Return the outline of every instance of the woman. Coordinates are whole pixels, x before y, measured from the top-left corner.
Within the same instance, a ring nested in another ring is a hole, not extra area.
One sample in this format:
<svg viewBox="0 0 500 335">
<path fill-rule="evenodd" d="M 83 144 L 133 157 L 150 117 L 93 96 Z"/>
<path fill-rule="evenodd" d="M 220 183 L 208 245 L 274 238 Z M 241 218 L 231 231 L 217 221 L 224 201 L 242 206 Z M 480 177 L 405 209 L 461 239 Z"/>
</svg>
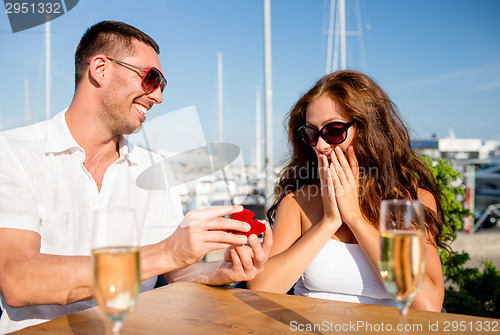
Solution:
<svg viewBox="0 0 500 335">
<path fill-rule="evenodd" d="M 340 71 L 325 76 L 295 104 L 288 116 L 288 134 L 292 149 L 292 157 L 281 173 L 276 200 L 268 212 L 269 221 L 273 222 L 274 243 L 263 273 L 247 284 L 250 289 L 284 293 L 294 286 L 295 294 L 337 300 L 395 306 L 390 296 L 386 291 L 378 274 L 378 265 L 380 242 L 378 226 L 381 199 L 420 199 L 426 210 L 427 256 L 426 270 L 420 291 L 411 308 L 440 312 L 444 296 L 443 276 L 436 246 L 445 247 L 442 230 L 444 218 L 440 202 L 440 193 L 430 170 L 412 151 L 408 132 L 391 100 L 375 82 L 363 74 L 353 71 Z"/>
</svg>

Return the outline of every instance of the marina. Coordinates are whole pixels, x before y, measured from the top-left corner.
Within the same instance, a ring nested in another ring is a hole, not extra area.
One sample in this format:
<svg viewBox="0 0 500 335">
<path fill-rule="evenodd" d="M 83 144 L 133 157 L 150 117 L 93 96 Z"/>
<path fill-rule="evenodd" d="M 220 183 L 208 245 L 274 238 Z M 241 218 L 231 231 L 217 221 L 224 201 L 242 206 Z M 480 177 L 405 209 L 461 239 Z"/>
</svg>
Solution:
<svg viewBox="0 0 500 335">
<path fill-rule="evenodd" d="M 435 138 L 426 140 L 417 140 L 412 143 L 412 147 L 418 154 L 430 157 L 434 162 L 440 159 L 446 159 L 451 161 L 455 170 L 461 173 L 462 179 L 454 182 L 464 189 L 465 197 L 458 199 L 468 209 L 474 214 L 473 225 L 465 227 L 468 232 L 497 225 L 497 222 L 500 218 L 500 141 L 495 140 L 483 141 L 477 138 L 456 138 L 452 130 L 447 138 Z"/>
</svg>

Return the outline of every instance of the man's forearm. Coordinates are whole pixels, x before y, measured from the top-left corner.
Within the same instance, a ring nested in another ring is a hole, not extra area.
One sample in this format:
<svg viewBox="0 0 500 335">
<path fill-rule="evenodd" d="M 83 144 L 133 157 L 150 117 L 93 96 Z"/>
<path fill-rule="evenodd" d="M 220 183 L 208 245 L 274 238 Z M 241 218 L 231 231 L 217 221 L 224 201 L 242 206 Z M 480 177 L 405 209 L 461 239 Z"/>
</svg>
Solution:
<svg viewBox="0 0 500 335">
<path fill-rule="evenodd" d="M 4 275 L 2 281 L 2 293 L 8 305 L 12 307 L 19 307 L 31 305 L 48 304 L 67 304 L 78 301 L 92 298 L 92 291 L 90 273 L 89 257 L 83 256 L 62 256 L 43 254 L 36 254 L 29 258 L 24 260 L 17 258 L 12 260 L 10 264 L 7 262 L 3 267 L 8 270 L 8 276 Z"/>
<path fill-rule="evenodd" d="M 202 262 L 200 261 L 186 268 L 172 271 L 165 274 L 164 276 L 167 283 L 170 283 L 180 281 L 188 281 L 200 283 L 208 285 L 220 285 L 227 284 L 220 280 L 216 277 L 219 262 Z"/>
<path fill-rule="evenodd" d="M 8 305 L 12 307 L 19 307 L 31 305 L 50 304 L 58 304 L 63 305 L 93 298 L 93 292 L 89 256 L 63 256 L 37 253 L 8 259 L 4 267 L 9 276 L 3 275 L 1 279 L 2 283 L 2 293 Z M 169 260 L 152 259 L 153 255 L 163 252 L 159 245 L 143 246 L 140 250 L 141 280 L 146 280 L 171 269 L 164 264 Z"/>
</svg>

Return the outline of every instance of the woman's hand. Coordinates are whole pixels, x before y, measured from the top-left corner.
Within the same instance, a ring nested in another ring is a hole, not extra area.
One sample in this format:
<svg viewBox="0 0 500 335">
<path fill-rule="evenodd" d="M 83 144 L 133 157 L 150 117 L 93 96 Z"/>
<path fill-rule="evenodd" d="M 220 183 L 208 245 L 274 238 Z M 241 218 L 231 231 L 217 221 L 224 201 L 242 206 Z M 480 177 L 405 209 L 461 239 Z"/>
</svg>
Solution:
<svg viewBox="0 0 500 335">
<path fill-rule="evenodd" d="M 347 158 L 339 146 L 338 146 L 330 153 L 331 161 L 329 169 L 332 175 L 332 180 L 334 188 L 337 206 L 343 220 L 349 225 L 350 223 L 363 218 L 363 216 L 359 204 L 359 172 L 358 163 L 352 146 L 349 146 L 347 150 Z"/>
<path fill-rule="evenodd" d="M 318 158 L 321 193 L 323 204 L 323 211 L 324 211 L 322 223 L 323 224 L 331 225 L 332 231 L 332 235 L 338 230 L 342 223 L 342 220 L 337 204 L 333 182 L 333 177 L 331 169 L 328 164 L 328 160 L 326 155 L 319 155 Z"/>
</svg>

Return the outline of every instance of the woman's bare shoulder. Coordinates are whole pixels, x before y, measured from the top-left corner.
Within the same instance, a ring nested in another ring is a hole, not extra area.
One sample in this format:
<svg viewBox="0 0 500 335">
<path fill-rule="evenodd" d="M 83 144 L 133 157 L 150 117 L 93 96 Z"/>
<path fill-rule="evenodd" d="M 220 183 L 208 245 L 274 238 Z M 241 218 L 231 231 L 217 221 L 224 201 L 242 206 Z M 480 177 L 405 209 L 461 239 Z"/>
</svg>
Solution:
<svg viewBox="0 0 500 335">
<path fill-rule="evenodd" d="M 422 202 L 423 205 L 433 210 L 433 211 L 437 211 L 436 202 L 436 200 L 433 194 L 425 189 L 419 188 L 417 191 L 417 195 L 418 199 Z"/>
<path fill-rule="evenodd" d="M 290 216 L 299 217 L 301 221 L 305 222 L 307 227 L 311 225 L 310 220 L 318 221 L 318 217 L 322 216 L 323 211 L 320 191 L 319 186 L 313 184 L 311 185 L 306 185 L 298 190 L 295 190 L 289 193 L 282 199 L 278 208 L 277 215 L 278 216 L 290 218 Z"/>
<path fill-rule="evenodd" d="M 306 207 L 310 205 L 311 203 L 316 202 L 316 198 L 321 197 L 321 190 L 319 185 L 313 184 L 308 184 L 310 185 L 305 185 L 298 190 L 291 192 L 291 195 L 295 200 L 301 207 Z"/>
</svg>

